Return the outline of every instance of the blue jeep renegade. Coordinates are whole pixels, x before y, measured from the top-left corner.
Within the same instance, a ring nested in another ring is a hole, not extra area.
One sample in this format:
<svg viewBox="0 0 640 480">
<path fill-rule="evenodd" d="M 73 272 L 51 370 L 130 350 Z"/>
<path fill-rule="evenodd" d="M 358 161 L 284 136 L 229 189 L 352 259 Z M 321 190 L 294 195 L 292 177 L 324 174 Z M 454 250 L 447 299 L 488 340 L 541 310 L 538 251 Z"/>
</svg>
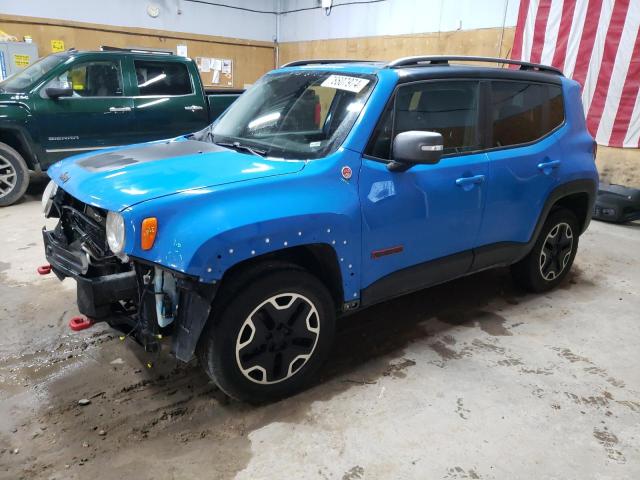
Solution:
<svg viewBox="0 0 640 480">
<path fill-rule="evenodd" d="M 157 349 L 161 338 L 171 335 L 172 352 L 183 362 L 197 356 L 207 373 L 229 396 L 248 401 L 264 401 L 288 395 L 306 386 L 330 352 L 337 317 L 388 299 L 491 267 L 511 265 L 516 282 L 539 293 L 558 285 L 569 271 L 577 251 L 579 236 L 589 225 L 598 179 L 594 162 L 595 144 L 585 127 L 579 85 L 551 67 L 501 59 L 470 57 L 413 57 L 388 63 L 351 61 L 299 61 L 265 75 L 208 128 L 194 134 L 168 140 L 74 156 L 48 169 L 52 180 L 42 197 L 45 216 L 59 218 L 56 229 L 43 231 L 46 257 L 57 277 L 76 279 L 79 312 L 131 334 L 148 350 Z M 449 64 L 455 60 L 505 63 L 516 69 Z"/>
</svg>

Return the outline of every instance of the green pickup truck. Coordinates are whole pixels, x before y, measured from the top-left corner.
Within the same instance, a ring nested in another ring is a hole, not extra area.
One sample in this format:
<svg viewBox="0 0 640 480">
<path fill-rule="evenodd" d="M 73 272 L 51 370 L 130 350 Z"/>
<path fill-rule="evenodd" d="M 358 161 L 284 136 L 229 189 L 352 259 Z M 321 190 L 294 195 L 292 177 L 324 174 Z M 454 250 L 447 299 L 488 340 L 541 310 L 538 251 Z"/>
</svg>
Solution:
<svg viewBox="0 0 640 480">
<path fill-rule="evenodd" d="M 10 205 L 22 197 L 29 183 L 30 171 L 43 171 L 58 160 L 77 153 L 168 138 L 197 131 L 209 124 L 223 112 L 243 91 L 239 90 L 205 91 L 195 62 L 190 59 L 164 53 L 135 50 L 105 49 L 101 51 L 81 51 L 71 50 L 44 57 L 24 70 L 0 82 L 0 207 Z"/>
</svg>

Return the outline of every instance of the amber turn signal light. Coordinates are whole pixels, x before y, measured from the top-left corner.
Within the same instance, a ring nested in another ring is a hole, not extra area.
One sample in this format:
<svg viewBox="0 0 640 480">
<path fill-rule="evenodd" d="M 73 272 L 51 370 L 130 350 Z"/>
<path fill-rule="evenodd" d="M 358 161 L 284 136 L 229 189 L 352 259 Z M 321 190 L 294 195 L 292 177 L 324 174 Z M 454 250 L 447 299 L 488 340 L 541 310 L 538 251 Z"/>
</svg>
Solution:
<svg viewBox="0 0 640 480">
<path fill-rule="evenodd" d="M 141 248 L 144 250 L 149 250 L 153 247 L 157 232 L 157 218 L 153 217 L 148 217 L 150 218 L 146 218 L 142 221 L 141 234 Z"/>
</svg>

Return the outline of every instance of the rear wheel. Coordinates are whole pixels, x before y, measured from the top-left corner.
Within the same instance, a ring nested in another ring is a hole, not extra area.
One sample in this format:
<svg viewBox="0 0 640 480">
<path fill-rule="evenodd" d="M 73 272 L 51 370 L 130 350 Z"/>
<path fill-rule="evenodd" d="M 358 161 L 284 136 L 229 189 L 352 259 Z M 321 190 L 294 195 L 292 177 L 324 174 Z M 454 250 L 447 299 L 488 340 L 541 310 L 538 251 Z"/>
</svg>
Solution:
<svg viewBox="0 0 640 480">
<path fill-rule="evenodd" d="M 315 277 L 304 270 L 293 267 L 279 271 L 267 273 L 246 283 L 244 287 L 234 292 L 234 296 L 221 311 L 212 317 L 200 341 L 198 356 L 205 370 L 224 392 L 237 399 L 254 403 L 278 399 L 292 394 L 306 387 L 327 357 L 333 340 L 335 327 L 335 314 L 332 299 L 325 286 Z"/>
<path fill-rule="evenodd" d="M 568 273 L 573 263 L 578 247 L 578 222 L 574 213 L 568 209 L 562 208 L 554 211 L 549 215 L 531 252 L 523 259 L 512 266 L 512 273 L 516 282 L 528 290 L 535 292 L 543 292 L 551 289 L 558 285 Z"/>
<path fill-rule="evenodd" d="M 29 172 L 26 163 L 20 154 L 15 150 L 4 143 L 0 143 L 0 207 L 8 206 L 16 202 L 24 195 L 29 183 Z"/>
</svg>

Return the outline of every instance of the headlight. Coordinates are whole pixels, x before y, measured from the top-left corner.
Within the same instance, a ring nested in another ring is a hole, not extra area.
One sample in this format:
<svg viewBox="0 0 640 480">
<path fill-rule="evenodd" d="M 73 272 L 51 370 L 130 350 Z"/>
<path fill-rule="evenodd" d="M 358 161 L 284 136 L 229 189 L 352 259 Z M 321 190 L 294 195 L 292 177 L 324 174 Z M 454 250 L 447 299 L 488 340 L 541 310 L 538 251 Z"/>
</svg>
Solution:
<svg viewBox="0 0 640 480">
<path fill-rule="evenodd" d="M 50 212 L 53 201 L 53 197 L 54 197 L 57 191 L 58 187 L 53 181 L 50 181 L 44 190 L 43 195 L 41 200 L 42 208 L 45 217 L 48 217 Z"/>
<path fill-rule="evenodd" d="M 115 255 L 119 255 L 123 251 L 125 243 L 125 231 L 124 218 L 118 213 L 109 211 L 107 215 L 106 224 L 106 233 L 108 246 Z"/>
</svg>

